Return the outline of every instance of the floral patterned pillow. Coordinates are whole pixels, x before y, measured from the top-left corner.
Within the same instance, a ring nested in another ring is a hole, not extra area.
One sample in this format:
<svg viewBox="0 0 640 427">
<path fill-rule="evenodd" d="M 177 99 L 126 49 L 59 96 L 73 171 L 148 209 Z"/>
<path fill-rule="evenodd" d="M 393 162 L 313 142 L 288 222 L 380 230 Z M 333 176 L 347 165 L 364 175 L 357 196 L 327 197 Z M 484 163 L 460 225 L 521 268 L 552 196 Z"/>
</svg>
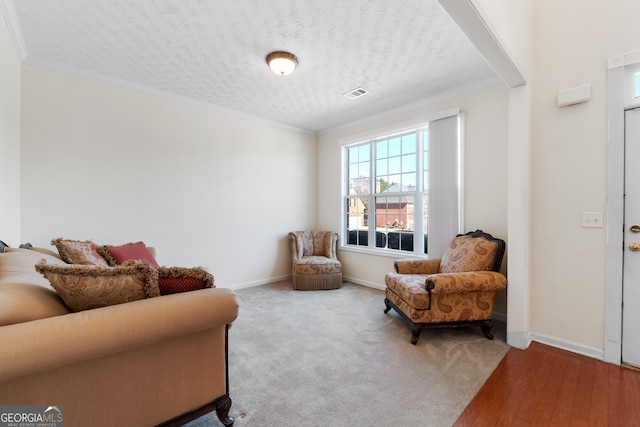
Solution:
<svg viewBox="0 0 640 427">
<path fill-rule="evenodd" d="M 142 262 L 129 261 L 122 266 L 114 267 L 104 267 L 84 265 L 59 265 L 49 264 L 43 259 L 36 264 L 35 269 L 50 281 L 51 285 L 69 308 L 74 311 L 80 311 L 129 302 L 152 297 L 160 296 L 158 285 L 158 273 L 156 269 Z"/>
<path fill-rule="evenodd" d="M 99 252 L 99 246 L 91 241 L 85 241 L 71 240 L 60 238 L 52 240 L 51 244 L 55 246 L 62 259 L 69 264 L 75 264 L 101 266 L 108 266 L 107 262 Z"/>
</svg>

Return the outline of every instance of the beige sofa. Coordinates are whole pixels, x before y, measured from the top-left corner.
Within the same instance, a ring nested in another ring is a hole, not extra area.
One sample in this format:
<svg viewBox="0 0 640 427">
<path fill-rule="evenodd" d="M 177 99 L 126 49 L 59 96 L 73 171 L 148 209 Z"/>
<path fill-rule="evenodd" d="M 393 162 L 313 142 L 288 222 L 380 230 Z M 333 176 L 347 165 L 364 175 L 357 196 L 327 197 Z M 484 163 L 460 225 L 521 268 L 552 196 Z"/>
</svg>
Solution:
<svg viewBox="0 0 640 427">
<path fill-rule="evenodd" d="M 78 312 L 70 312 L 43 276 L 36 272 L 34 265 L 43 258 L 50 264 L 65 264 L 54 252 L 43 249 L 9 249 L 0 255 L 0 405 L 38 406 L 47 405 L 63 407 L 65 426 L 132 426 L 181 425 L 214 409 L 224 425 L 233 425 L 233 419 L 228 415 L 230 407 L 227 350 L 228 328 L 238 315 L 238 302 L 232 290 L 221 288 L 210 288 L 168 295 Z"/>
</svg>

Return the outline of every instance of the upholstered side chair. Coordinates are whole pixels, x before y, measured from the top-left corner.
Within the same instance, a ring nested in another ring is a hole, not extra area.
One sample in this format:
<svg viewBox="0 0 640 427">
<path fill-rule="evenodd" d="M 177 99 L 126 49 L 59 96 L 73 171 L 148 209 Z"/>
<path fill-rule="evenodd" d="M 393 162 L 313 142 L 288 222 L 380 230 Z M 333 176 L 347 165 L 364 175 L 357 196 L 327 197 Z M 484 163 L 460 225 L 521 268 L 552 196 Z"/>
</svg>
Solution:
<svg viewBox="0 0 640 427">
<path fill-rule="evenodd" d="M 505 242 L 479 230 L 454 237 L 441 259 L 419 259 L 405 260 L 399 259 L 394 262 L 395 272 L 386 273 L 385 313 L 389 312 L 392 308 L 411 325 L 411 344 L 416 344 L 424 327 L 441 327 L 479 325 L 487 338 L 492 339 L 492 313 L 496 291 L 506 288 L 508 279 L 499 272 L 505 250 Z"/>
<path fill-rule="evenodd" d="M 337 289 L 342 287 L 342 266 L 337 257 L 338 234 L 330 231 L 297 231 L 288 233 L 291 248 L 292 268 L 292 277 L 293 289 L 300 290 L 322 290 Z"/>
</svg>

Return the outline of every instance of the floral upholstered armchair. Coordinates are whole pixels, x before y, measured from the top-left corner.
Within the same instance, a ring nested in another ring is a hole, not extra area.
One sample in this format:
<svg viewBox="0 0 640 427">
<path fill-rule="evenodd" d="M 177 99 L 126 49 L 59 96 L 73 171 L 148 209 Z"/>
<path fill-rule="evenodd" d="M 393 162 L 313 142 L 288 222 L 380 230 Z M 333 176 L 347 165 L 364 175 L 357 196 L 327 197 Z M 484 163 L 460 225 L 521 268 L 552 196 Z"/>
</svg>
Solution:
<svg viewBox="0 0 640 427">
<path fill-rule="evenodd" d="M 342 288 L 342 266 L 337 257 L 338 234 L 330 231 L 298 231 L 288 233 L 291 248 L 292 266 L 292 275 L 293 289 L 300 290 L 324 290 Z"/>
<path fill-rule="evenodd" d="M 386 273 L 385 313 L 389 312 L 392 308 L 411 324 L 411 344 L 416 344 L 423 327 L 434 327 L 479 325 L 487 338 L 492 339 L 492 313 L 496 291 L 506 288 L 507 278 L 499 272 L 505 249 L 505 242 L 479 230 L 454 237 L 441 259 L 397 260 L 394 263 L 395 272 Z"/>
</svg>

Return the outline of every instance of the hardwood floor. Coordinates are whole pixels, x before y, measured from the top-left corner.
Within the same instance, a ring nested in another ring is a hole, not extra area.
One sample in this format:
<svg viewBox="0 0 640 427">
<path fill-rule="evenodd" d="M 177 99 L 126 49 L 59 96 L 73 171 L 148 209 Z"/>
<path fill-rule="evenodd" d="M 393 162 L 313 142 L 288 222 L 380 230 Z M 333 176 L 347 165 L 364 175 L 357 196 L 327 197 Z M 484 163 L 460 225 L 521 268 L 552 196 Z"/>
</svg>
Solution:
<svg viewBox="0 0 640 427">
<path fill-rule="evenodd" d="M 458 419 L 454 427 L 505 426 L 640 426 L 640 372 L 533 342 L 527 350 L 510 349 L 488 380 Z"/>
</svg>

